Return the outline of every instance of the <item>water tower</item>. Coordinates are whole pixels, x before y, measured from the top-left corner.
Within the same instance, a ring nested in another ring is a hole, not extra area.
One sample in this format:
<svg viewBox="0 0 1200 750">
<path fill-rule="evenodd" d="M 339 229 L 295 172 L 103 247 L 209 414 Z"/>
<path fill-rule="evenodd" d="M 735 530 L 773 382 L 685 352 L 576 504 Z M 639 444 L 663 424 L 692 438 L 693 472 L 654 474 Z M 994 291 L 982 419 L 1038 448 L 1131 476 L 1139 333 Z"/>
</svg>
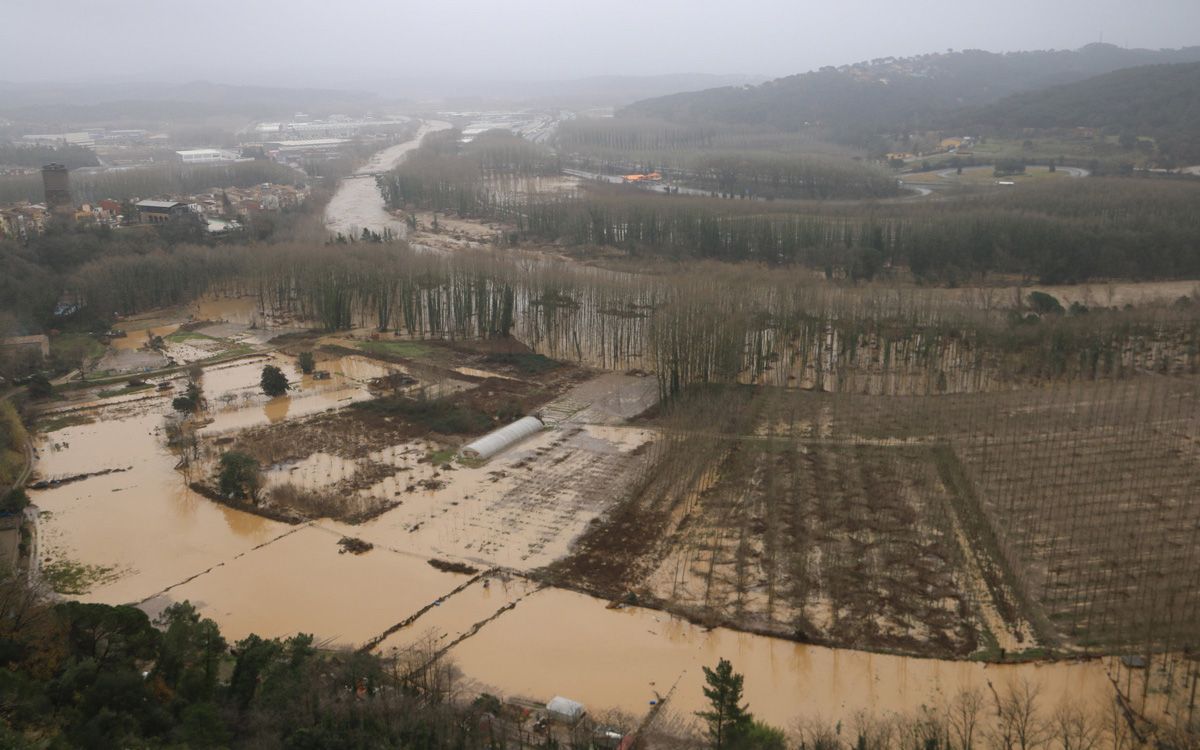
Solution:
<svg viewBox="0 0 1200 750">
<path fill-rule="evenodd" d="M 73 211 L 73 205 L 70 192 L 69 170 L 62 164 L 52 163 L 44 166 L 42 171 L 44 186 L 45 202 L 49 210 L 53 213 L 69 213 Z"/>
</svg>

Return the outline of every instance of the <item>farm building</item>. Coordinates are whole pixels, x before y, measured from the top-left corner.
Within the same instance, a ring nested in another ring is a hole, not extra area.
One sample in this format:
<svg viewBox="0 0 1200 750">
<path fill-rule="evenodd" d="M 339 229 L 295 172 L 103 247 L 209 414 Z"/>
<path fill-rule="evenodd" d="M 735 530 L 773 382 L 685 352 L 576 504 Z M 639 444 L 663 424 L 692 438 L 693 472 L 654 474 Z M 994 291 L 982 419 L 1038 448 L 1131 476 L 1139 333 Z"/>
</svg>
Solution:
<svg viewBox="0 0 1200 750">
<path fill-rule="evenodd" d="M 560 696 L 556 696 L 549 701 L 546 705 L 547 712 L 556 718 L 563 721 L 572 722 L 578 721 L 582 717 L 585 712 L 584 706 L 579 702 Z"/>
<path fill-rule="evenodd" d="M 544 427 L 543 423 L 535 417 L 527 416 L 487 434 L 465 446 L 462 450 L 462 455 L 467 458 L 476 459 L 488 459 L 529 437 L 541 431 Z"/>
</svg>

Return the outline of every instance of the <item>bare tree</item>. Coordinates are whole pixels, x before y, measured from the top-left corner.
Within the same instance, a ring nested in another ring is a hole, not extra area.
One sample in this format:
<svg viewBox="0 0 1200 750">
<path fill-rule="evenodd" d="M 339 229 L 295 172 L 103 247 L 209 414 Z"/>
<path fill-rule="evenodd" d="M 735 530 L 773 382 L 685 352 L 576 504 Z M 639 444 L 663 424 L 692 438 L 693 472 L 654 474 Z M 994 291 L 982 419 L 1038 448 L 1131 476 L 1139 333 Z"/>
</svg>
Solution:
<svg viewBox="0 0 1200 750">
<path fill-rule="evenodd" d="M 1053 731 L 1062 750 L 1096 750 L 1100 746 L 1103 735 L 1101 726 L 1092 714 L 1086 711 L 1078 704 L 1073 701 L 1064 701 L 1059 705 L 1052 719 Z"/>
<path fill-rule="evenodd" d="M 979 728 L 980 721 L 985 705 L 985 697 L 983 691 L 979 688 L 962 689 L 952 700 L 947 708 L 947 722 L 949 726 L 952 739 L 959 750 L 973 750 Z"/>
<path fill-rule="evenodd" d="M 1046 746 L 1052 734 L 1051 727 L 1042 715 L 1039 706 L 1040 688 L 1023 678 L 1018 683 L 1009 686 L 1004 696 L 997 696 L 997 717 L 989 737 L 991 747 L 995 750 L 1037 750 Z"/>
</svg>

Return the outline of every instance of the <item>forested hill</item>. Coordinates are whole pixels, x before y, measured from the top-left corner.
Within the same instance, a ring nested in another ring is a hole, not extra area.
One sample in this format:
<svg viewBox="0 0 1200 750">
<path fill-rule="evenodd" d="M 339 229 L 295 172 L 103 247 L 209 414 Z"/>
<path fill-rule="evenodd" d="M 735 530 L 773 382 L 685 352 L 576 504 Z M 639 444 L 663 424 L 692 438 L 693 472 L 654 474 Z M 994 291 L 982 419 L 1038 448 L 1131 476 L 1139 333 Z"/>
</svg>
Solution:
<svg viewBox="0 0 1200 750">
<path fill-rule="evenodd" d="M 1136 137 L 1153 138 L 1160 156 L 1178 165 L 1200 164 L 1200 74 L 1200 62 L 1169 65 L 1150 65 L 1121 70 L 1079 82 L 1013 95 L 991 105 L 958 113 L 946 120 L 946 126 L 986 132 L 1009 133 L 1028 128 L 1036 129 L 1087 127 L 1121 134 L 1129 139 Z"/>
<path fill-rule="evenodd" d="M 1158 51 L 1125 49 L 1097 43 L 1075 51 L 1048 51 L 997 53 L 974 50 L 933 54 L 907 58 L 885 58 L 786 77 L 751 87 L 727 87 L 643 100 L 623 110 L 621 114 L 681 121 L 763 125 L 788 130 L 819 126 L 839 141 L 866 146 L 875 135 L 931 128 L 954 109 L 988 105 L 1012 94 L 1080 81 L 1098 75 L 1138 65 L 1200 62 L 1200 47 Z"/>
</svg>

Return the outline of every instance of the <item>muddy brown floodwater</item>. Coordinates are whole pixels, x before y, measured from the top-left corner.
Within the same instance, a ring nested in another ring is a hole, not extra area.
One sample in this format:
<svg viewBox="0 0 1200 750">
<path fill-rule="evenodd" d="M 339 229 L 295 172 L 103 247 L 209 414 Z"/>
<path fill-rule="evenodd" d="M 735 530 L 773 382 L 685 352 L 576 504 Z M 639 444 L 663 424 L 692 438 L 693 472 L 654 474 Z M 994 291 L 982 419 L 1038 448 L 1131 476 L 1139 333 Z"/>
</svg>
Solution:
<svg viewBox="0 0 1200 750">
<path fill-rule="evenodd" d="M 725 657 L 745 676 L 745 697 L 756 717 L 789 730 L 799 719 L 849 720 L 856 711 L 904 713 L 950 701 L 961 689 L 992 686 L 1002 694 L 1015 681 L 1026 680 L 1040 688 L 1050 706 L 1068 696 L 1087 706 L 1105 706 L 1112 690 L 1101 662 L 990 666 L 975 662 L 931 660 L 811 646 L 719 628 L 708 630 L 660 612 L 636 608 L 607 609 L 604 602 L 572 592 L 548 588 L 533 595 L 448 652 L 466 675 L 500 694 L 544 701 L 555 695 L 565 695 L 593 709 L 616 708 L 642 716 L 653 701 L 670 695 L 668 706 L 685 718 L 703 707 L 703 666 L 712 666 Z"/>
<path fill-rule="evenodd" d="M 726 656 L 746 675 L 746 696 L 757 716 L 787 728 L 801 716 L 847 717 L 853 710 L 904 711 L 950 696 L 960 688 L 1029 678 L 1050 694 L 1102 700 L 1110 689 L 1099 662 L 999 667 L 825 649 L 722 629 L 708 631 L 662 613 L 638 608 L 607 609 L 604 601 L 564 590 L 544 589 L 514 573 L 493 571 L 482 578 L 435 569 L 431 557 L 472 564 L 483 574 L 495 566 L 530 571 L 562 557 L 576 538 L 648 467 L 646 445 L 658 439 L 655 431 L 625 423 L 656 401 L 655 379 L 607 373 L 574 388 L 542 409 L 550 428 L 480 467 L 438 467 L 427 459 L 435 445 L 421 439 L 380 447 L 368 460 L 397 471 L 368 489 L 402 504 L 359 526 L 322 519 L 291 526 L 227 508 L 191 492 L 162 431 L 173 392 L 144 391 L 108 398 L 85 395 L 54 408 L 61 415 L 92 418 L 41 435 L 36 471 L 44 479 L 118 470 L 30 493 L 40 511 L 39 548 L 44 562 L 69 561 L 91 571 L 83 601 L 139 604 L 152 615 L 177 601 L 190 600 L 231 639 L 311 633 L 324 645 L 354 646 L 372 643 L 384 654 L 430 640 L 449 653 L 469 678 L 493 692 L 543 701 L 559 694 L 579 700 L 596 712 L 612 707 L 642 716 L 652 700 L 670 693 L 675 711 L 687 717 L 702 701 L 700 668 Z M 202 431 L 213 438 L 235 435 L 245 428 L 337 408 L 370 396 L 366 383 L 399 367 L 353 354 L 321 362 L 332 376 L 324 382 L 302 376 L 289 355 L 266 353 L 204 368 L 202 379 L 212 421 Z M 318 486 L 345 479 L 358 466 L 328 454 L 315 455 L 268 471 L 268 483 L 287 480 Z M 282 367 L 299 388 L 287 396 L 268 400 L 257 387 L 261 367 L 270 362 Z M 338 543 L 343 536 L 354 536 L 375 545 L 365 554 L 343 553 Z M 253 316 L 251 308 L 223 312 Z"/>
</svg>

